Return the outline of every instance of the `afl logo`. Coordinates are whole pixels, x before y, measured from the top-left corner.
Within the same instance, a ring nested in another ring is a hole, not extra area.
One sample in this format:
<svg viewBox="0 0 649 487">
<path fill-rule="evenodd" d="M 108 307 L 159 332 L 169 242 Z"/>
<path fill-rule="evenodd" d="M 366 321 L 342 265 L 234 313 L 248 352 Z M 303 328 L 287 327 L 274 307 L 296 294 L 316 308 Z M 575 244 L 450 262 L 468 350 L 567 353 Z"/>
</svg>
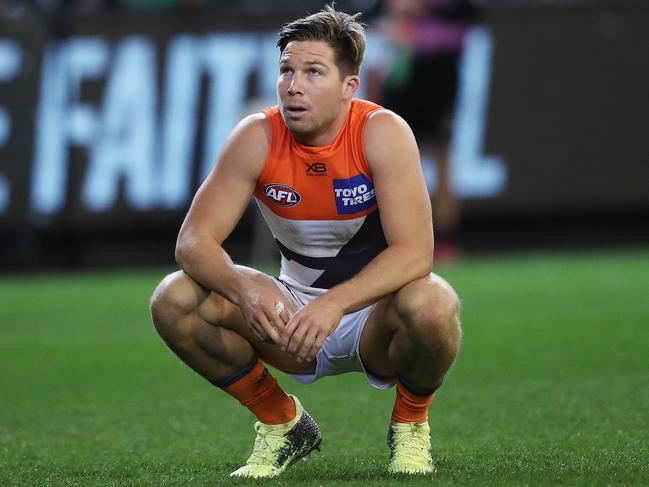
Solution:
<svg viewBox="0 0 649 487">
<path fill-rule="evenodd" d="M 264 186 L 264 194 L 276 204 L 279 206 L 288 208 L 296 205 L 300 202 L 301 198 L 300 194 L 296 190 L 289 186 L 280 184 L 269 184 Z"/>
</svg>

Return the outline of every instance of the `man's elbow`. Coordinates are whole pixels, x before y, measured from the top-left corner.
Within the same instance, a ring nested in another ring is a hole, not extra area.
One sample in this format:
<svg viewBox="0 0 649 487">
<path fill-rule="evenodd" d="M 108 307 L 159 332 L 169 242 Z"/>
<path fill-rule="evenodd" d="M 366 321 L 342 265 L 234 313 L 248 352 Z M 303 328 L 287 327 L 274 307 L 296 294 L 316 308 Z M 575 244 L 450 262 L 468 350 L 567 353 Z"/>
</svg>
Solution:
<svg viewBox="0 0 649 487">
<path fill-rule="evenodd" d="M 408 258 L 404 261 L 408 263 L 408 269 L 413 279 L 416 279 L 427 276 L 432 270 L 433 264 L 433 245 L 409 244 L 404 250 Z"/>
<path fill-rule="evenodd" d="M 191 254 L 191 250 L 194 246 L 192 237 L 185 232 L 181 232 L 177 239 L 175 250 L 175 259 L 177 264 L 181 269 L 185 269 Z"/>
<path fill-rule="evenodd" d="M 426 276 L 432 271 L 433 263 L 434 249 L 432 245 L 424 249 L 423 249 L 420 257 L 418 260 L 418 265 L 417 267 L 422 277 Z"/>
</svg>

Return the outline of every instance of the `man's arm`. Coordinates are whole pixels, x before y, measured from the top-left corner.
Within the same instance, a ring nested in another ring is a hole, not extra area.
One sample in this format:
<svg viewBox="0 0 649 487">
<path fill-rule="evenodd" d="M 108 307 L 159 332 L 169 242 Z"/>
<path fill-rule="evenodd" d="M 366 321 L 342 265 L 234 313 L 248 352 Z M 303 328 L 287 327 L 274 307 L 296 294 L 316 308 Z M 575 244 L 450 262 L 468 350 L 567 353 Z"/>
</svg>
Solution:
<svg viewBox="0 0 649 487">
<path fill-rule="evenodd" d="M 274 301 L 265 289 L 240 272 L 221 246 L 240 219 L 252 196 L 259 175 L 266 159 L 270 140 L 270 128 L 263 114 L 255 114 L 244 119 L 235 128 L 225 143 L 215 166 L 197 192 L 179 233 L 176 248 L 176 259 L 179 266 L 197 282 L 241 307 L 243 314 L 261 339 L 278 340 L 278 334 L 272 323 L 278 321 Z"/>
<path fill-rule="evenodd" d="M 432 268 L 433 256 L 433 235 L 430 203 L 420 164 L 419 152 L 412 132 L 404 120 L 388 110 L 382 110 L 371 115 L 365 130 L 365 155 L 373 177 L 382 226 L 388 246 L 362 269 L 356 276 L 334 287 L 321 297 L 303 308 L 295 314 L 283 332 L 281 342 L 289 352 L 297 354 L 298 359 L 313 359 L 327 337 L 338 324 L 343 314 L 353 312 L 371 304 L 409 283 L 428 274 Z"/>
</svg>

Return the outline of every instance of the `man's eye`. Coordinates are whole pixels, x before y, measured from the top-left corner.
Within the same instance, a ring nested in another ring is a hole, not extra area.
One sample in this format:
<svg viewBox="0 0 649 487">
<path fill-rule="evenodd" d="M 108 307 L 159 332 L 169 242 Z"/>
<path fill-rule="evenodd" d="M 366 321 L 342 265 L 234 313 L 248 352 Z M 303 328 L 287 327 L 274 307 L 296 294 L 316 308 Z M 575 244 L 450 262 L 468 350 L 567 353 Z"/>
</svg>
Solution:
<svg viewBox="0 0 649 487">
<path fill-rule="evenodd" d="M 280 73 L 283 74 L 291 73 L 293 69 L 285 67 L 280 69 Z"/>
<path fill-rule="evenodd" d="M 312 69 L 308 72 L 310 72 L 310 74 L 315 75 L 320 74 L 320 71 L 316 69 Z"/>
</svg>

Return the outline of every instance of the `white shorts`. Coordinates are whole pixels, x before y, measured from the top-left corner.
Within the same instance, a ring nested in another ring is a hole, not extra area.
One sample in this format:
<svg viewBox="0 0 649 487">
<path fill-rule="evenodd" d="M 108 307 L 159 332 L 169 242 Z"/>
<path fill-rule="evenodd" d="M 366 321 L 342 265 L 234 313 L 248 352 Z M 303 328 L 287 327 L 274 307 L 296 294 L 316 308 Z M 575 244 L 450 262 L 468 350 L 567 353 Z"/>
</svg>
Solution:
<svg viewBox="0 0 649 487">
<path fill-rule="evenodd" d="M 359 351 L 360 339 L 363 328 L 369 316 L 375 305 L 374 304 L 352 313 L 344 315 L 340 323 L 331 335 L 327 337 L 316 357 L 316 370 L 314 374 L 289 374 L 296 380 L 304 384 L 309 384 L 323 377 L 337 375 L 352 372 L 360 372 L 364 374 L 370 384 L 377 389 L 388 389 L 396 383 L 396 378 L 392 379 L 378 378 L 367 371 L 362 362 Z M 296 309 L 300 309 L 308 303 L 323 294 L 326 290 L 311 288 L 299 290 L 282 280 L 275 278 L 279 288 Z"/>
</svg>

